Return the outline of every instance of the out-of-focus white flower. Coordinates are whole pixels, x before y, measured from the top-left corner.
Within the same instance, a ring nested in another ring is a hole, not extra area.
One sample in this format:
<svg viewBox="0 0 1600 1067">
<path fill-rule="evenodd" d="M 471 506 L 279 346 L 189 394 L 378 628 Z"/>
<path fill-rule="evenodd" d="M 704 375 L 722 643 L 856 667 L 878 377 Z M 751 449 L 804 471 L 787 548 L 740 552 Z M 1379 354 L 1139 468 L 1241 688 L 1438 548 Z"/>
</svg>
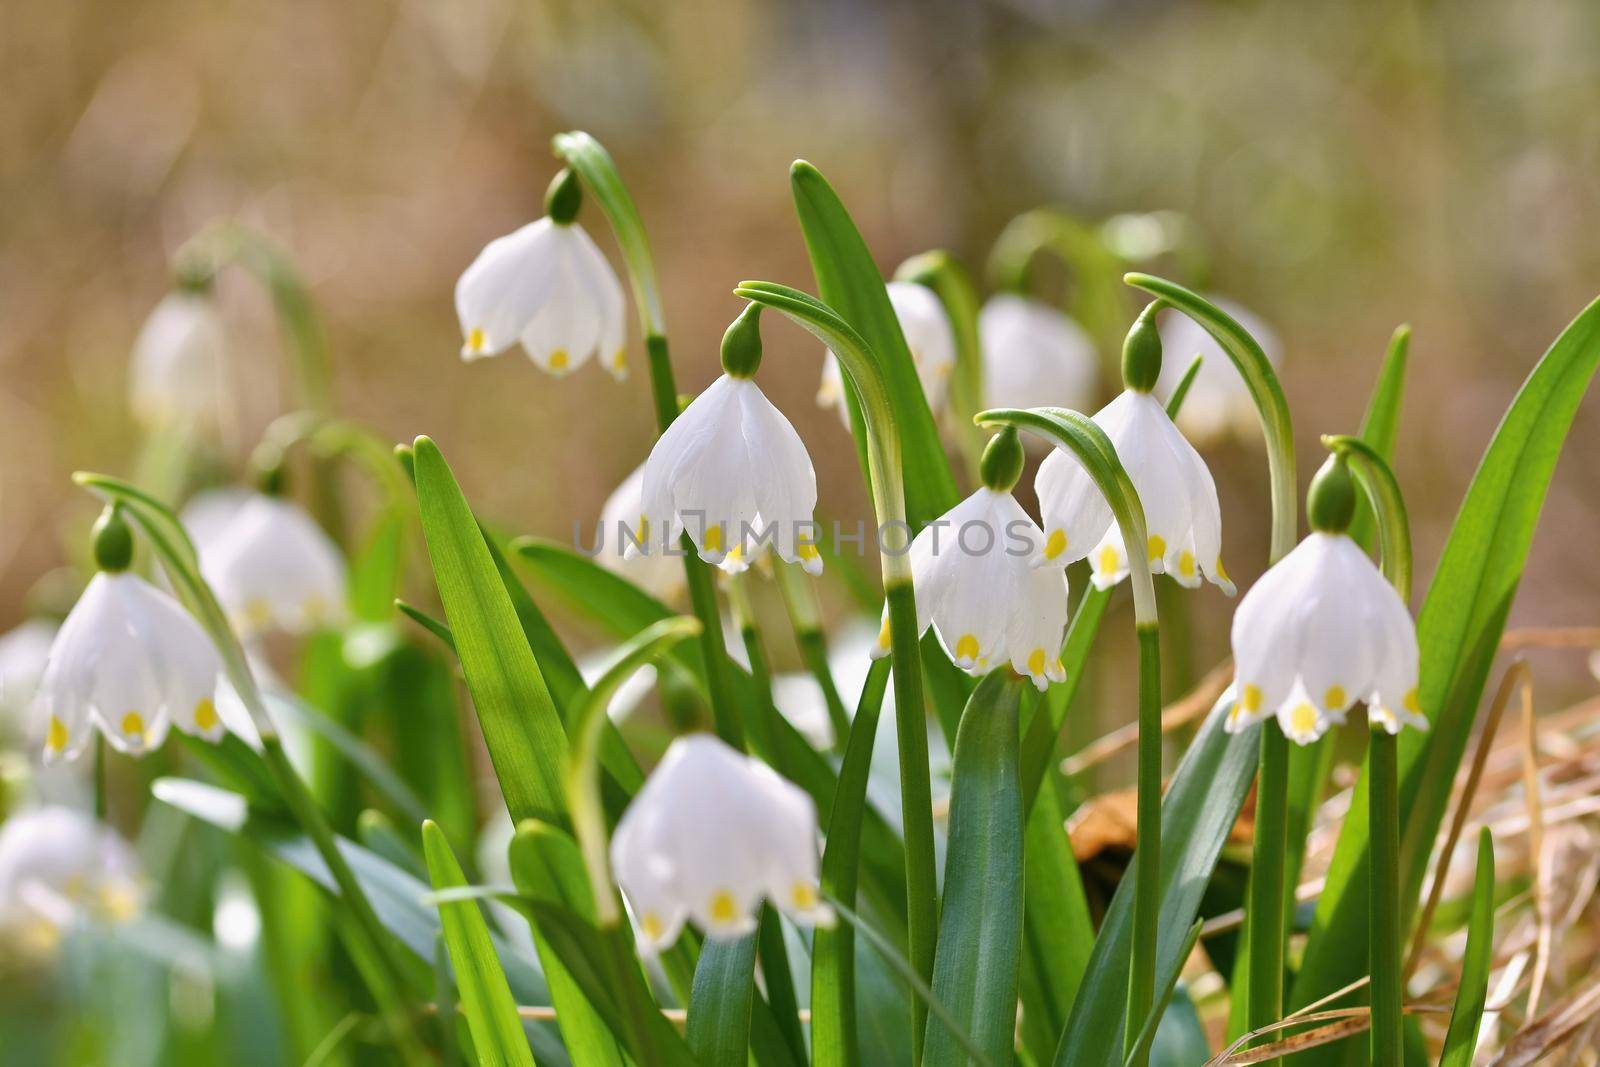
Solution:
<svg viewBox="0 0 1600 1067">
<path fill-rule="evenodd" d="M 1009 492 L 985 486 L 918 533 L 911 547 L 910 558 L 920 634 L 932 625 L 953 661 L 966 672 L 979 676 L 1006 662 L 1041 690 L 1066 676 L 1059 655 L 1068 615 L 1065 572 L 1043 564 L 1044 535 Z M 887 614 L 873 653 L 875 659 L 891 651 Z"/>
<path fill-rule="evenodd" d="M 937 295 L 927 287 L 913 282 L 893 281 L 886 288 L 917 371 L 918 378 L 930 408 L 937 416 L 945 401 L 949 379 L 956 361 L 956 343 L 950 321 Z M 848 407 L 845 402 L 842 372 L 833 353 L 826 353 L 817 400 L 821 406 L 836 408 L 844 424 L 849 427 Z"/>
<path fill-rule="evenodd" d="M 25 730 L 24 717 L 35 698 L 58 627 L 54 623 L 39 619 L 29 619 L 0 637 L 0 725 L 0 731 L 14 735 Z"/>
<path fill-rule="evenodd" d="M 204 576 L 237 629 L 246 636 L 273 626 L 290 632 L 304 632 L 344 620 L 347 595 L 347 569 L 337 547 L 308 514 L 297 505 L 283 498 L 231 490 L 200 494 L 185 510 L 181 518 L 196 546 Z"/>
<path fill-rule="evenodd" d="M 1343 722 L 1347 708 L 1357 700 L 1367 702 L 1369 722 L 1394 734 L 1405 724 L 1426 730 L 1428 723 L 1417 702 L 1418 648 L 1414 622 L 1403 600 L 1359 546 L 1345 533 L 1314 532 L 1270 570 L 1246 593 L 1233 620 L 1232 645 L 1236 664 L 1237 702 L 1226 727 L 1234 732 L 1275 713 L 1286 736 L 1304 745 L 1318 739 L 1334 724 Z"/>
<path fill-rule="evenodd" d="M 1110 439 L 1143 505 L 1148 533 L 1147 554 L 1153 573 L 1168 573 L 1185 586 L 1198 587 L 1203 575 L 1231 596 L 1235 591 L 1221 561 L 1221 514 L 1214 482 L 1205 462 L 1181 434 L 1153 395 L 1128 389 L 1092 417 Z M 1044 557 L 1060 566 L 1086 556 L 1092 564 L 1092 579 L 1097 588 L 1107 588 L 1128 576 L 1127 551 L 1108 505 L 1076 457 L 1064 449 L 1057 449 L 1041 463 L 1035 482 L 1046 532 Z"/>
<path fill-rule="evenodd" d="M 126 571 L 100 572 L 91 581 L 61 627 L 51 647 L 38 698 L 39 712 L 45 716 L 44 762 L 75 758 L 89 742 L 92 723 L 118 751 L 139 756 L 160 746 L 170 725 L 215 742 L 225 731 L 214 702 L 220 658 L 204 631 L 173 598 Z"/>
<path fill-rule="evenodd" d="M 216 427 L 226 382 L 223 332 L 212 296 L 182 288 L 165 296 L 152 312 L 135 340 L 130 359 L 130 404 L 136 418 L 148 428 L 183 426 Z"/>
<path fill-rule="evenodd" d="M 812 746 L 820 751 L 832 750 L 836 740 L 826 701 L 820 686 L 814 677 L 806 672 L 786 672 L 772 676 L 771 683 L 774 705 L 780 713 Z"/>
<path fill-rule="evenodd" d="M 661 552 L 680 530 L 688 533 L 702 559 L 737 574 L 768 544 L 785 561 L 800 564 L 810 575 L 821 574 L 822 566 L 813 517 L 817 494 L 814 470 L 807 449 L 788 420 L 751 379 L 725 373 L 694 400 L 659 438 L 644 466 L 641 513 L 633 526 L 647 546 L 629 542 L 624 553 L 629 558 L 644 551 Z"/>
<path fill-rule="evenodd" d="M 1099 363 L 1093 341 L 1083 328 L 1063 313 L 1039 301 L 1004 292 L 989 299 L 980 311 L 978 325 L 983 353 L 984 394 L 986 407 L 1023 408 L 1055 405 L 1081 411 L 1092 407 L 1098 400 Z"/>
<path fill-rule="evenodd" d="M 57 806 L 44 806 L 20 811 L 0 825 L 0 933 L 11 946 L 39 955 L 52 950 L 64 929 L 77 920 L 124 921 L 137 915 L 143 908 L 142 872 L 136 855 L 120 837 L 77 810 Z"/>
<path fill-rule="evenodd" d="M 673 943 L 686 920 L 691 918 L 713 938 L 738 937 L 755 930 L 754 912 L 763 897 L 797 921 L 827 925 L 833 921 L 832 911 L 821 901 L 818 882 L 817 815 L 810 796 L 763 764 L 740 753 L 710 735 L 698 734 L 676 739 L 620 821 L 611 844 L 611 862 L 634 915 L 641 948 L 652 953 Z"/>
<path fill-rule="evenodd" d="M 598 559 L 607 568 L 628 579 L 656 598 L 669 601 L 677 598 L 684 589 L 686 579 L 682 559 L 666 550 L 658 531 L 640 530 L 644 513 L 642 492 L 645 465 L 640 465 L 609 496 L 601 509 Z M 649 550 L 625 555 L 625 549 L 630 538 L 646 544 Z"/>
<path fill-rule="evenodd" d="M 1176 309 L 1169 308 L 1159 314 L 1159 328 L 1165 359 L 1156 392 L 1168 398 L 1197 354 L 1204 360 L 1187 394 L 1177 420 L 1184 433 L 1201 444 L 1214 441 L 1229 433 L 1245 438 L 1259 434 L 1259 420 L 1249 391 L 1233 362 L 1204 327 Z M 1283 350 L 1277 335 L 1261 318 L 1230 300 L 1211 296 L 1211 302 L 1234 319 L 1257 340 L 1271 365 L 1280 366 Z"/>
<path fill-rule="evenodd" d="M 619 380 L 626 375 L 624 294 L 617 276 L 596 245 L 578 222 L 562 224 L 547 216 L 489 243 L 461 276 L 456 287 L 456 306 L 463 337 L 462 357 L 467 360 L 500 354 L 518 341 L 533 361 L 546 371 L 558 376 L 574 371 L 595 356 Z"/>
</svg>

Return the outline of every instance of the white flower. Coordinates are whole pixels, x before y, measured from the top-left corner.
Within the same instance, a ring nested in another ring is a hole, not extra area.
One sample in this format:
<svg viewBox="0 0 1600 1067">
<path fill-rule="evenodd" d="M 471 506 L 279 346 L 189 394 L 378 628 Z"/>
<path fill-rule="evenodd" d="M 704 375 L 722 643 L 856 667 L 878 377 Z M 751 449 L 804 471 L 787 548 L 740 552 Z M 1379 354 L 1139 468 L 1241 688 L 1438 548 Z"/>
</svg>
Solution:
<svg viewBox="0 0 1600 1067">
<path fill-rule="evenodd" d="M 668 550 L 669 542 L 663 542 L 660 530 L 641 529 L 643 516 L 642 493 L 645 466 L 640 464 L 609 496 L 601 509 L 598 559 L 605 567 L 628 579 L 659 600 L 674 600 L 682 592 L 686 581 L 682 558 Z M 629 539 L 646 544 L 646 550 L 624 556 Z"/>
<path fill-rule="evenodd" d="M 984 358 L 984 391 L 986 407 L 1022 408 L 1057 406 L 1085 411 L 1097 401 L 1099 363 L 1093 341 L 1085 331 L 1067 315 L 1039 301 L 1017 295 L 1001 293 L 991 298 L 980 311 L 978 325 Z"/>
<path fill-rule="evenodd" d="M 1189 437 L 1205 444 L 1230 432 L 1243 437 L 1257 432 L 1259 421 L 1253 400 L 1234 363 L 1205 328 L 1180 311 L 1170 308 L 1160 313 L 1158 324 L 1165 358 L 1157 386 L 1158 394 L 1168 398 L 1197 354 L 1204 359 L 1178 415 L 1178 424 Z M 1229 300 L 1212 296 L 1210 301 L 1234 319 L 1257 340 L 1271 365 L 1278 366 L 1283 352 L 1280 341 L 1268 325 L 1256 315 Z"/>
<path fill-rule="evenodd" d="M 274 626 L 290 632 L 304 632 L 343 620 L 347 595 L 347 568 L 336 546 L 308 514 L 286 499 L 238 490 L 219 490 L 199 495 L 184 511 L 182 519 L 197 547 L 202 573 L 235 626 L 246 635 Z"/>
<path fill-rule="evenodd" d="M 1065 573 L 1043 565 L 1044 534 L 1008 492 L 983 487 L 917 534 L 909 551 L 920 634 L 932 625 L 956 665 L 977 676 L 1008 662 L 1017 673 L 1029 677 L 1040 690 L 1066 676 L 1059 655 L 1068 616 Z M 887 615 L 872 655 L 879 658 L 891 650 Z"/>
<path fill-rule="evenodd" d="M 115 921 L 130 919 L 142 909 L 144 883 L 138 858 L 125 841 L 84 814 L 67 807 L 46 806 L 20 811 L 0 825 L 0 930 L 11 945 L 47 951 L 59 940 L 60 932 L 80 916 Z"/>
<path fill-rule="evenodd" d="M 49 652 L 58 628 L 55 624 L 41 619 L 30 619 L 0 637 L 0 717 L 7 725 L 20 724 L 20 718 L 32 704 L 42 677 Z"/>
<path fill-rule="evenodd" d="M 925 286 L 913 282 L 893 281 L 886 288 L 917 372 L 919 381 L 931 410 L 937 415 L 944 403 L 949 379 L 956 361 L 956 343 L 950 321 L 937 295 Z M 826 355 L 817 400 L 822 407 L 836 407 L 843 422 L 849 427 L 848 407 L 845 402 L 842 372 L 834 355 L 830 350 Z"/>
<path fill-rule="evenodd" d="M 130 359 L 130 404 L 134 414 L 146 427 L 179 426 L 214 426 L 218 423 L 225 378 L 223 333 L 212 296 L 182 289 L 169 293 L 152 312 L 135 340 Z"/>
<path fill-rule="evenodd" d="M 827 925 L 834 917 L 818 893 L 817 815 L 810 796 L 763 764 L 740 753 L 710 735 L 698 734 L 677 738 L 620 821 L 611 844 L 611 862 L 636 920 L 641 947 L 652 952 L 672 944 L 688 917 L 714 938 L 738 937 L 755 930 L 754 910 L 763 898 L 798 921 Z"/>
<path fill-rule="evenodd" d="M 1246 593 L 1235 616 L 1232 629 L 1238 697 L 1227 727 L 1235 731 L 1275 713 L 1285 734 L 1303 745 L 1317 739 L 1358 700 L 1367 702 L 1369 722 L 1397 734 L 1403 724 L 1427 729 L 1417 698 L 1418 648 L 1414 622 L 1402 599 L 1358 545 L 1346 534 L 1314 532 L 1270 570 Z"/>
<path fill-rule="evenodd" d="M 220 658 L 203 630 L 173 598 L 128 572 L 99 572 L 91 581 L 59 630 L 51 649 L 39 692 L 40 713 L 46 716 L 44 762 L 76 758 L 88 742 L 92 723 L 118 751 L 139 755 L 160 747 L 170 725 L 215 742 L 225 731 L 214 702 Z"/>
<path fill-rule="evenodd" d="M 1178 430 L 1154 395 L 1128 389 L 1092 417 L 1111 440 L 1144 508 L 1148 537 L 1146 549 L 1153 573 L 1168 573 L 1183 586 L 1198 587 L 1203 575 L 1231 596 L 1236 591 L 1221 561 L 1221 515 L 1215 485 L 1206 463 Z M 1043 556 L 1061 566 L 1083 557 L 1091 560 L 1093 583 L 1102 590 L 1120 581 L 1128 575 L 1128 559 L 1120 531 L 1106 502 L 1075 456 L 1059 447 L 1041 463 L 1035 482 L 1046 533 Z"/>
<path fill-rule="evenodd" d="M 461 276 L 456 287 L 456 305 L 464 342 L 461 355 L 468 360 L 500 354 L 517 341 L 541 368 L 555 375 L 568 374 L 596 355 L 614 378 L 626 376 L 624 295 L 619 279 L 591 238 L 578 223 L 560 224 L 546 217 L 489 243 Z"/>
<path fill-rule="evenodd" d="M 635 528 L 644 530 L 650 552 L 660 552 L 675 530 L 686 530 L 703 559 L 736 574 L 769 543 L 778 556 L 816 576 L 822 569 L 813 516 L 817 496 L 814 469 L 804 444 L 790 423 L 751 379 L 724 374 L 695 399 L 659 438 L 644 466 L 641 514 Z M 631 557 L 642 550 L 631 542 L 624 553 Z"/>
</svg>

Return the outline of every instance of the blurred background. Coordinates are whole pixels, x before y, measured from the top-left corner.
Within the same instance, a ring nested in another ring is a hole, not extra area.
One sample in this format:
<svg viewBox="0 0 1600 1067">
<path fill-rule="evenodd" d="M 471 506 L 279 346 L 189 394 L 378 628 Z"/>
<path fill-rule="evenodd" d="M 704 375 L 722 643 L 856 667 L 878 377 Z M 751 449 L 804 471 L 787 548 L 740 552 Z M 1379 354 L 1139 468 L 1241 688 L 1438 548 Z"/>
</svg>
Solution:
<svg viewBox="0 0 1600 1067">
<path fill-rule="evenodd" d="M 634 375 L 621 386 L 594 366 L 558 382 L 516 353 L 465 366 L 452 296 L 456 278 L 486 242 L 541 215 L 554 132 L 583 127 L 612 150 L 654 244 L 680 388 L 695 392 L 711 382 L 739 280 L 760 277 L 815 289 L 789 196 L 787 165 L 798 156 L 817 164 L 849 206 L 886 274 L 916 252 L 948 248 L 982 278 L 993 240 L 1017 213 L 1048 203 L 1092 225 L 1123 213 L 1174 212 L 1185 220 L 1186 249 L 1151 268 L 1248 306 L 1279 336 L 1305 482 L 1320 461 L 1319 433 L 1355 431 L 1392 329 L 1412 324 L 1411 368 L 1394 465 L 1409 499 L 1422 589 L 1482 450 L 1520 382 L 1564 325 L 1600 291 L 1600 51 L 1600 7 L 1577 0 L 1292 4 L 1079 0 L 596 3 L 424 2 L 201 4 L 164 0 L 112 6 L 69 0 L 0 10 L 0 632 L 66 600 L 42 577 L 81 561 L 97 504 L 68 480 L 79 467 L 132 476 L 143 435 L 128 410 L 128 355 L 144 318 L 171 286 L 170 256 L 211 221 L 239 218 L 278 241 L 306 276 L 332 339 L 335 409 L 390 441 L 433 435 L 477 508 L 503 528 L 567 541 L 646 454 L 655 436 L 637 321 L 629 311 Z M 1511 619 L 1514 626 L 1585 626 L 1597 622 L 1600 423 L 1591 397 L 1570 435 Z M 293 404 L 290 369 L 268 300 L 235 271 L 220 280 L 231 379 L 217 471 L 238 474 L 264 428 Z M 823 352 L 810 338 L 773 320 L 760 384 L 796 425 L 816 463 L 822 516 L 868 515 L 850 436 L 814 401 Z M 1242 589 L 1265 567 L 1269 502 L 1258 434 L 1206 446 L 1223 502 L 1226 558 Z M 1233 604 L 1209 587 L 1187 599 L 1194 675 L 1224 657 Z M 1581 655 L 1534 652 L 1539 687 L 1559 704 L 1594 692 Z M 1096 682 L 1108 696 L 1071 727 L 1083 741 L 1131 718 L 1132 702 L 1110 669 Z M 1050 266 L 1037 272 L 1037 296 L 1069 301 L 1076 279 Z M 619 267 L 615 243 L 592 203 L 580 218 Z M 830 612 L 843 617 L 852 602 L 836 575 L 822 585 Z M 1105 627 L 1108 656 L 1129 655 L 1127 625 Z M 580 647 L 597 637 L 558 617 Z M 794 651 L 780 643 L 776 667 L 793 669 Z M 1099 786 L 1127 784 L 1114 761 Z"/>
</svg>

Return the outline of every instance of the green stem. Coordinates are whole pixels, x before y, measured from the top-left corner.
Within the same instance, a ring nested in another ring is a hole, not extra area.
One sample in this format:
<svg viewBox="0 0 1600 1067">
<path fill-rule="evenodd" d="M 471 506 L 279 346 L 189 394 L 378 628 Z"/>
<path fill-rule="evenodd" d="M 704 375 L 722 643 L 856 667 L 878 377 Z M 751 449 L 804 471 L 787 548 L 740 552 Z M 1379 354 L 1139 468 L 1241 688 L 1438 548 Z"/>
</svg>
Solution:
<svg viewBox="0 0 1600 1067">
<path fill-rule="evenodd" d="M 918 976 L 931 986 L 938 921 L 938 907 L 928 747 L 916 626 L 916 609 L 909 577 L 885 586 L 892 643 L 892 677 L 894 690 L 907 875 L 908 959 Z M 926 1028 L 927 1006 L 919 999 L 912 999 L 913 1063 L 920 1063 Z"/>
<path fill-rule="evenodd" d="M 1252 876 L 1249 885 L 1249 905 L 1246 918 L 1249 961 L 1246 977 L 1248 993 L 1247 1027 L 1253 1031 L 1283 1018 L 1282 964 L 1285 936 L 1285 853 L 1287 842 L 1289 741 L 1280 729 L 1269 723 L 1261 732 L 1258 796 Z"/>
<path fill-rule="evenodd" d="M 787 611 L 804 664 L 821 691 L 835 738 L 834 747 L 842 750 L 850 730 L 850 719 L 834 680 L 829 662 L 825 636 L 819 624 L 820 613 L 815 589 L 804 577 L 798 566 L 779 562 L 776 567 L 777 583 Z"/>
<path fill-rule="evenodd" d="M 1147 1048 L 1140 1054 L 1139 1037 L 1154 1002 L 1161 891 L 1161 840 L 1162 761 L 1160 647 L 1158 627 L 1152 622 L 1137 626 L 1140 670 L 1138 732 L 1137 833 L 1135 857 L 1135 897 L 1132 942 L 1132 957 L 1125 1023 L 1125 1046 L 1135 1067 L 1142 1067 L 1148 1056 Z"/>
<path fill-rule="evenodd" d="M 1369 879 L 1371 927 L 1370 958 L 1371 982 L 1370 1062 L 1378 1067 L 1398 1067 L 1402 1062 L 1402 1009 L 1399 868 L 1399 824 L 1397 738 L 1381 730 L 1372 730 L 1370 739 L 1369 758 L 1369 830 L 1372 852 L 1372 864 Z"/>
<path fill-rule="evenodd" d="M 726 592 L 749 664 L 753 690 L 757 706 L 749 709 L 749 724 L 755 753 L 781 774 L 790 774 L 775 742 L 776 734 L 773 720 L 778 715 L 772 696 L 770 667 L 753 614 L 747 587 L 747 574 L 732 575 L 726 586 Z"/>
</svg>

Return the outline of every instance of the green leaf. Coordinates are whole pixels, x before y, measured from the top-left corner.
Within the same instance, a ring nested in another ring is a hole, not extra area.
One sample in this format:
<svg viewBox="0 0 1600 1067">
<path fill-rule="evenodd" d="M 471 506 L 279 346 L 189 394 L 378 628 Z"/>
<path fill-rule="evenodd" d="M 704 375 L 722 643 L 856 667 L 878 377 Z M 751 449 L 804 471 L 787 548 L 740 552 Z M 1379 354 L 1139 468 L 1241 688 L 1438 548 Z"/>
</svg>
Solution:
<svg viewBox="0 0 1600 1067">
<path fill-rule="evenodd" d="M 533 819 L 520 824 L 509 848 L 509 868 L 519 893 L 555 904 L 588 923 L 594 920 L 592 897 L 576 842 L 563 831 Z M 625 1060 L 609 1023 L 601 1016 L 546 935 L 546 928 L 534 921 L 530 926 L 564 1041 L 576 1064 L 618 1067 Z"/>
<path fill-rule="evenodd" d="M 750 1031 L 754 965 L 756 956 L 756 935 L 752 933 L 735 939 L 708 939 L 701 951 L 687 1017 L 687 1041 L 697 1063 L 710 1067 L 744 1067 Z"/>
<path fill-rule="evenodd" d="M 271 814 L 253 809 L 242 795 L 195 781 L 164 777 L 151 784 L 154 798 L 203 822 L 254 843 L 331 893 L 337 886 L 311 839 L 291 823 Z M 422 902 L 430 890 L 428 884 L 380 856 L 346 839 L 336 838 L 339 851 L 355 875 L 383 927 L 421 963 L 431 967 L 442 923 L 436 910 Z M 537 967 L 496 934 L 490 937 L 512 993 L 519 1003 L 547 1004 L 550 995 Z M 536 1055 L 541 1063 L 560 1064 L 567 1059 L 552 1025 L 537 1024 L 528 1031 Z"/>
<path fill-rule="evenodd" d="M 669 608 L 595 562 L 556 542 L 521 537 L 513 548 L 542 589 L 547 589 L 603 627 L 616 639 L 628 639 L 647 627 L 674 614 Z M 875 905 L 897 924 L 904 924 L 905 882 L 899 859 L 902 850 L 896 834 L 876 808 L 869 804 L 863 809 L 863 864 L 867 876 L 864 885 Z M 785 753 L 786 770 L 813 799 L 823 822 L 827 821 L 839 779 L 828 760 L 809 745 L 787 720 L 779 716 L 771 723 L 777 733 L 776 746 Z M 703 699 L 707 690 L 700 644 L 688 641 L 675 647 L 663 663 L 690 679 Z M 755 696 L 749 675 L 735 668 L 734 684 L 740 707 L 753 708 Z"/>
<path fill-rule="evenodd" d="M 520 1022 L 516 1004 L 490 938 L 486 921 L 476 900 L 438 904 L 445 939 L 479 1063 L 499 1065 L 523 1064 L 532 1067 L 534 1060 Z M 436 890 L 465 885 L 465 878 L 440 828 L 430 820 L 422 823 L 422 840 L 431 883 Z"/>
<path fill-rule="evenodd" d="M 854 907 L 859 876 L 862 818 L 866 805 L 872 755 L 889 674 L 888 659 L 874 660 L 864 683 L 850 731 L 827 826 L 821 869 L 822 892 Z M 856 1007 L 856 963 L 854 928 L 841 922 L 830 929 L 819 928 L 814 932 L 812 948 L 811 1027 L 813 1067 L 852 1067 L 859 1062 L 859 1030 Z"/>
<path fill-rule="evenodd" d="M 1014 1043 L 1019 965 L 1023 920 L 1023 825 L 1018 767 L 1020 680 L 1007 669 L 993 671 L 980 682 L 962 717 L 955 748 L 941 922 L 932 989 L 991 1062 L 1001 1063 L 1009 1057 Z M 965 1052 L 938 1018 L 929 1018 L 923 1063 L 930 1065 L 966 1064 Z"/>
<path fill-rule="evenodd" d="M 442 454 L 430 439 L 419 436 L 413 447 L 421 518 L 438 587 L 495 772 L 513 819 L 536 817 L 559 824 L 564 810 L 561 775 L 567 747 L 562 723 L 485 540 Z"/>
<path fill-rule="evenodd" d="M 806 161 L 796 161 L 791 168 L 791 188 L 821 301 L 835 310 L 867 343 L 869 351 L 879 361 L 900 440 L 907 519 L 915 530 L 949 510 L 960 499 L 932 416 L 881 275 L 866 244 L 837 194 L 817 169 Z M 859 444 L 866 448 L 859 420 L 853 415 Z"/>
<path fill-rule="evenodd" d="M 1493 846 L 1490 832 L 1486 826 L 1480 832 L 1477 864 L 1466 950 L 1461 966 L 1460 981 L 1439 1067 L 1471 1067 L 1487 995 L 1489 970 L 1493 948 L 1495 869 Z"/>
<path fill-rule="evenodd" d="M 1401 845 L 1402 907 L 1415 907 L 1432 842 L 1438 831 L 1521 573 L 1549 483 L 1571 422 L 1600 359 L 1600 304 L 1598 300 L 1579 314 L 1544 355 L 1514 399 L 1487 450 L 1463 502 L 1418 619 L 1421 671 L 1419 701 L 1432 726 L 1426 734 L 1407 730 L 1399 742 L 1400 809 L 1408 814 Z M 1364 974 L 1365 962 L 1348 952 L 1348 945 L 1364 940 L 1368 926 L 1367 876 L 1369 861 L 1367 784 L 1363 773 L 1338 842 L 1292 998 L 1295 1007 L 1323 997 Z M 1305 1055 L 1307 1064 L 1334 1062 L 1320 1048 Z"/>
<path fill-rule="evenodd" d="M 1158 974 L 1179 964 L 1186 933 L 1195 920 L 1207 884 L 1255 775 L 1260 725 L 1230 736 L 1223 728 L 1233 700 L 1225 697 L 1213 708 L 1171 779 L 1162 809 L 1162 882 Z M 1116 1067 L 1124 1062 L 1124 1018 L 1129 969 L 1136 873 L 1130 872 L 1119 885 L 1106 914 L 1055 1057 L 1057 1067 Z"/>
<path fill-rule="evenodd" d="M 1064 825 L 1064 817 L 1054 785 L 1039 790 L 1027 817 L 1025 836 L 1024 948 L 1019 989 L 1022 1002 L 1022 1037 L 1037 1062 L 1048 1062 L 1066 1022 L 1088 963 L 1095 932 L 1080 874 Z"/>
<path fill-rule="evenodd" d="M 1125 1061 L 1126 1067 L 1145 1062 L 1161 1021 L 1172 998 L 1184 962 L 1189 957 L 1199 937 L 1204 922 L 1197 920 L 1190 928 L 1183 946 L 1177 954 L 1165 980 L 1159 988 L 1158 994 L 1133 1046 Z"/>
<path fill-rule="evenodd" d="M 1394 331 L 1364 416 L 1358 436 L 1386 461 L 1392 461 L 1397 438 L 1409 354 L 1410 326 L 1402 325 Z M 1357 502 L 1356 514 L 1348 530 L 1351 537 L 1370 550 L 1376 530 L 1370 502 L 1361 496 Z"/>
</svg>

